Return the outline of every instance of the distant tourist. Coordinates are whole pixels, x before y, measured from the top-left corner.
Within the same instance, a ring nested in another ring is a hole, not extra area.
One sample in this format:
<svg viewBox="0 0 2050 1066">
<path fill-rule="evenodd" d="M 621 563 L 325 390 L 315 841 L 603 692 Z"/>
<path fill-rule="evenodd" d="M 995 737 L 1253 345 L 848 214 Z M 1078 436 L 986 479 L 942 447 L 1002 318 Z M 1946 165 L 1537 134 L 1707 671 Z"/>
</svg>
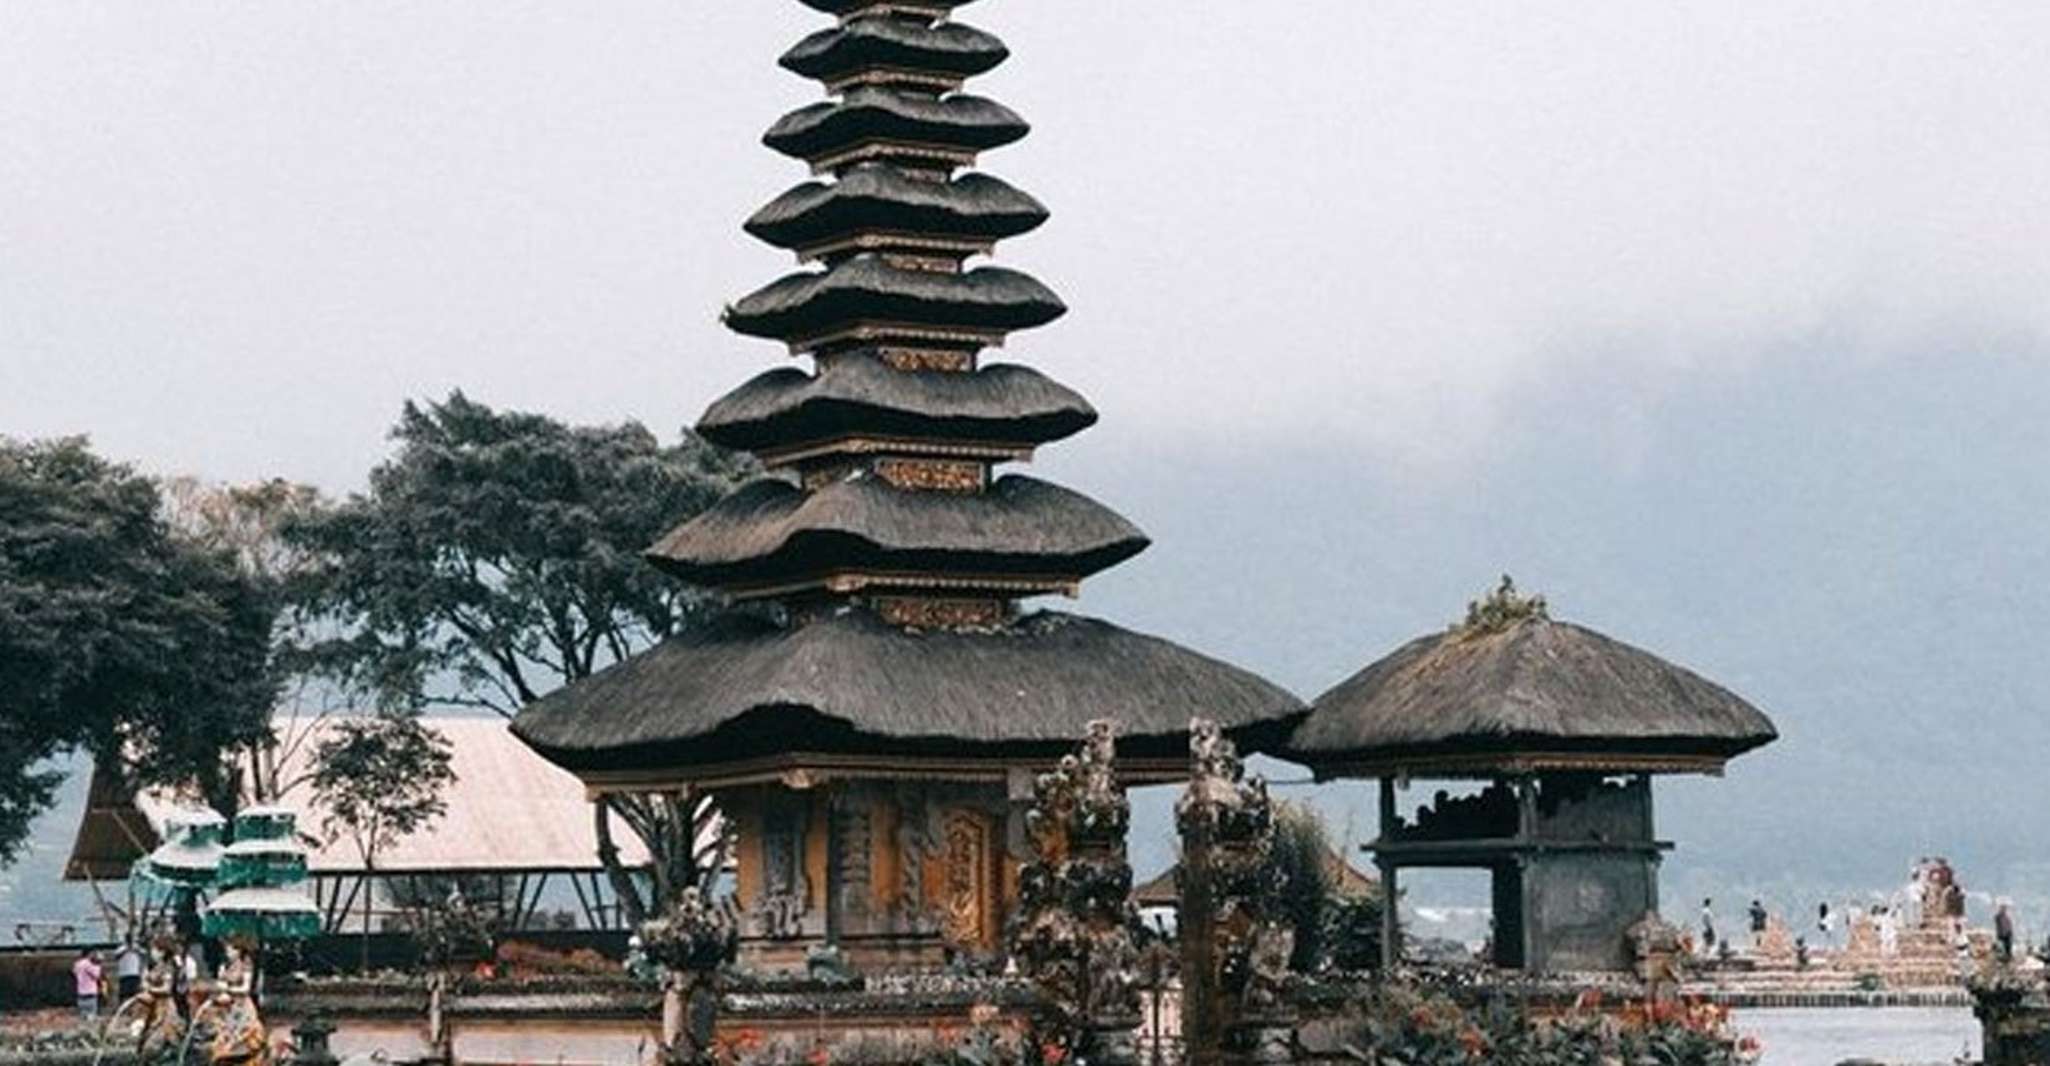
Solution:
<svg viewBox="0 0 2050 1066">
<path fill-rule="evenodd" d="M 1717 946 L 1717 936 L 1714 921 L 1712 898 L 1704 898 L 1701 911 L 1701 920 L 1703 951 L 1707 955 L 1715 955 Z"/>
<path fill-rule="evenodd" d="M 1949 921 L 1954 935 L 1963 933 L 1966 907 L 1966 896 L 1961 884 L 1957 882 L 1953 876 L 1945 892 L 1943 913 Z"/>
<path fill-rule="evenodd" d="M 1809 949 L 1805 937 L 1797 937 L 1794 944 L 1795 952 L 1795 961 L 1797 970 L 1805 970 L 1809 963 Z"/>
<path fill-rule="evenodd" d="M 1768 928 L 1769 915 L 1760 900 L 1755 899 L 1751 902 L 1748 912 L 1753 949 L 1761 946 Z"/>
<path fill-rule="evenodd" d="M 1819 941 L 1825 946 L 1833 945 L 1836 922 L 1836 915 L 1832 913 L 1829 904 L 1825 901 L 1819 905 L 1817 926 L 1819 933 Z"/>
<path fill-rule="evenodd" d="M 1893 907 L 1886 905 L 1880 905 L 1875 908 L 1875 916 L 1881 953 L 1886 956 L 1896 955 L 1898 951 L 1899 918 Z"/>
<path fill-rule="evenodd" d="M 71 969 L 74 980 L 74 986 L 77 1008 L 81 1019 L 89 1022 L 97 1019 L 99 1013 L 100 989 L 102 978 L 102 969 L 91 948 L 81 950 Z"/>
<path fill-rule="evenodd" d="M 2014 956 L 2015 929 L 2009 901 L 2002 898 L 1998 903 L 1994 920 L 1994 928 L 1999 960 L 2004 963 L 2012 963 Z"/>
<path fill-rule="evenodd" d="M 140 993 L 145 962 L 144 955 L 131 936 L 124 938 L 121 948 L 116 957 L 115 966 L 117 982 L 116 1005 L 125 1003 Z"/>
</svg>

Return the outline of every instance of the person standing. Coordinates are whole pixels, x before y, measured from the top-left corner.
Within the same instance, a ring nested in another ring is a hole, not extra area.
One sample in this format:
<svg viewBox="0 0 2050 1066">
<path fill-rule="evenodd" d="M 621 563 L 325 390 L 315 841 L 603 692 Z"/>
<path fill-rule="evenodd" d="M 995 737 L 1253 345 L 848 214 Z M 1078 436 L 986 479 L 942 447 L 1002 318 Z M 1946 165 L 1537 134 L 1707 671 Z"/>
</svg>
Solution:
<svg viewBox="0 0 2050 1066">
<path fill-rule="evenodd" d="M 83 948 L 71 968 L 74 981 L 74 988 L 77 1007 L 81 1019 L 88 1022 L 97 1020 L 99 1012 L 100 990 L 102 970 L 92 949 Z"/>
<path fill-rule="evenodd" d="M 1754 899 L 1751 903 L 1748 912 L 1752 945 L 1754 950 L 1761 948 L 1768 928 L 1769 915 L 1759 899 Z"/>
<path fill-rule="evenodd" d="M 144 955 L 131 936 L 125 938 L 115 960 L 116 984 L 116 1005 L 124 1004 L 140 993 L 145 965 Z"/>
<path fill-rule="evenodd" d="M 1895 909 L 1886 905 L 1879 905 L 1876 918 L 1881 955 L 1892 957 L 1898 953 L 1899 918 Z"/>
<path fill-rule="evenodd" d="M 1824 901 L 1819 905 L 1818 918 L 1819 944 L 1825 948 L 1833 947 L 1836 917 L 1832 912 L 1828 903 Z"/>
<path fill-rule="evenodd" d="M 1999 960 L 2004 963 L 2011 963 L 2014 958 L 2015 927 L 2009 901 L 2002 898 L 1998 903 L 1994 920 L 1994 924 Z"/>
<path fill-rule="evenodd" d="M 1712 898 L 1704 898 L 1701 911 L 1701 920 L 1703 955 L 1712 957 L 1715 953 L 1717 939 L 1714 921 Z"/>
</svg>

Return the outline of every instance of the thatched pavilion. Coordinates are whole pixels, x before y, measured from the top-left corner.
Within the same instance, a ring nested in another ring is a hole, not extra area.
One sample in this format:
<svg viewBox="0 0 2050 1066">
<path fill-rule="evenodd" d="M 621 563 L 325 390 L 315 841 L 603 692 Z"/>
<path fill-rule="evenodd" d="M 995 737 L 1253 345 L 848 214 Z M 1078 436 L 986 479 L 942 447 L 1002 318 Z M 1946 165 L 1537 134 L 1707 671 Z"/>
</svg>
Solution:
<svg viewBox="0 0 2050 1066">
<path fill-rule="evenodd" d="M 993 953 L 1015 896 L 1032 775 L 1072 748 L 1094 718 L 1118 723 L 1120 771 L 1139 778 L 1179 778 L 1187 766 L 1187 721 L 1201 713 L 1253 742 L 1301 712 L 1292 696 L 1245 671 L 1093 618 L 1020 607 L 1029 597 L 1075 593 L 1084 579 L 1141 552 L 1149 542 L 1130 522 L 1083 494 L 996 468 L 1092 425 L 1097 414 L 1077 393 L 1022 365 L 985 362 L 984 351 L 1065 313 L 1060 299 L 1026 273 L 970 262 L 1046 221 L 1046 208 L 998 178 L 961 169 L 1027 133 L 1026 123 L 1003 105 L 959 89 L 1008 57 L 1000 40 L 948 17 L 963 0 L 803 0 L 837 19 L 784 54 L 784 67 L 822 83 L 831 99 L 785 115 L 763 139 L 816 174 L 759 210 L 745 229 L 807 265 L 729 306 L 724 320 L 736 333 L 778 341 L 813 365 L 769 370 L 710 406 L 697 427 L 709 441 L 755 453 L 770 471 L 650 548 L 649 560 L 681 580 L 718 589 L 734 605 L 730 615 L 528 706 L 514 728 L 537 751 L 582 779 L 594 795 L 712 793 L 735 826 L 744 956 L 756 966 L 790 967 L 828 944 L 857 966 L 922 968 L 953 954 Z"/>
<path fill-rule="evenodd" d="M 1318 778 L 1379 778 L 1381 834 L 1370 846 L 1391 900 L 1405 867 L 1478 868 L 1492 872 L 1495 964 L 1538 972 L 1618 970 L 1630 962 L 1625 932 L 1658 905 L 1657 868 L 1670 843 L 1655 838 L 1651 778 L 1660 773 L 1720 774 L 1727 760 L 1776 739 L 1773 722 L 1743 699 L 1683 668 L 1579 625 L 1551 620 L 1541 599 L 1519 598 L 1507 581 L 1494 597 L 1473 607 L 1466 623 L 1415 639 L 1319 697 L 1280 754 L 1311 767 Z M 1487 781 L 1478 795 L 1454 797 L 1442 790 L 1410 820 L 1397 814 L 1397 787 L 1419 779 Z M 1390 906 L 1384 955 L 1399 950 Z"/>
</svg>

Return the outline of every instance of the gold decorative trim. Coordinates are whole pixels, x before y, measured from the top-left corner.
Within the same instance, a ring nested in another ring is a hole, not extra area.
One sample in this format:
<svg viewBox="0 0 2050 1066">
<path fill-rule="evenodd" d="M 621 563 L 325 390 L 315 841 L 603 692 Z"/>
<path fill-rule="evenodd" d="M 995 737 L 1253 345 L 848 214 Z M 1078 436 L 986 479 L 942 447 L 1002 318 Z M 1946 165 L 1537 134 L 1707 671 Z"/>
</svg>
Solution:
<svg viewBox="0 0 2050 1066">
<path fill-rule="evenodd" d="M 1002 784 L 1008 781 L 1012 768 L 1023 768 L 1030 772 L 1050 771 L 1058 761 L 1057 755 L 1043 760 L 921 756 L 865 756 L 796 752 L 755 759 L 720 763 L 694 769 L 617 771 L 595 770 L 577 772 L 588 799 L 595 800 L 610 794 L 683 790 L 721 790 L 761 784 L 785 785 L 789 775 L 800 771 L 807 789 L 838 781 L 871 780 L 940 781 Z M 1140 759 L 1119 756 L 1118 767 L 1120 781 L 1128 785 L 1172 783 L 1187 780 L 1189 765 L 1187 757 Z"/>
<path fill-rule="evenodd" d="M 1008 602 L 998 599 L 940 599 L 921 597 L 877 597 L 873 605 L 877 616 L 889 624 L 910 628 L 952 630 L 997 628 L 1007 621 L 1011 613 Z"/>
<path fill-rule="evenodd" d="M 979 153 L 973 150 L 884 139 L 869 139 L 839 152 L 811 158 L 808 162 L 814 174 L 824 175 L 859 163 L 871 161 L 911 161 L 936 165 L 928 169 L 969 167 L 974 165 Z"/>
<path fill-rule="evenodd" d="M 757 450 L 755 454 L 766 465 L 774 467 L 791 465 L 808 460 L 837 456 L 860 456 L 880 454 L 897 454 L 978 460 L 984 462 L 1030 462 L 1035 452 L 1034 446 L 993 442 L 938 441 L 888 437 L 847 436 L 789 448 Z"/>
<path fill-rule="evenodd" d="M 941 93 L 957 91 L 965 84 L 966 78 L 962 76 L 886 66 L 867 67 L 841 78 L 823 81 L 828 93 L 838 95 L 850 89 L 864 86 L 905 87 Z"/>
<path fill-rule="evenodd" d="M 877 457 L 870 465 L 875 474 L 899 489 L 967 494 L 981 492 L 987 484 L 987 467 L 979 461 L 967 460 L 896 457 Z"/>
<path fill-rule="evenodd" d="M 842 571 L 782 584 L 726 587 L 723 592 L 730 600 L 743 601 L 821 590 L 838 594 L 851 594 L 873 589 L 967 590 L 1018 595 L 1060 594 L 1072 598 L 1079 595 L 1080 577 L 1023 578 L 990 576 L 921 574 L 860 571 Z"/>
<path fill-rule="evenodd" d="M 948 328 L 882 321 L 859 321 L 821 334 L 791 339 L 786 344 L 793 355 L 807 354 L 827 345 L 854 343 L 863 344 L 892 340 L 978 347 L 1001 347 L 1009 331 Z"/>
<path fill-rule="evenodd" d="M 801 263 L 821 260 L 829 256 L 880 250 L 903 250 L 932 253 L 935 260 L 943 255 L 952 257 L 949 272 L 958 272 L 961 261 L 969 256 L 993 253 L 995 241 L 977 238 L 921 235 L 891 230 L 864 230 L 833 240 L 796 249 L 796 258 Z"/>
<path fill-rule="evenodd" d="M 901 371 L 932 371 L 962 373 L 970 373 L 976 370 L 978 361 L 975 350 L 943 348 L 939 349 L 897 346 L 881 346 L 873 349 L 877 357 L 893 369 Z"/>
</svg>

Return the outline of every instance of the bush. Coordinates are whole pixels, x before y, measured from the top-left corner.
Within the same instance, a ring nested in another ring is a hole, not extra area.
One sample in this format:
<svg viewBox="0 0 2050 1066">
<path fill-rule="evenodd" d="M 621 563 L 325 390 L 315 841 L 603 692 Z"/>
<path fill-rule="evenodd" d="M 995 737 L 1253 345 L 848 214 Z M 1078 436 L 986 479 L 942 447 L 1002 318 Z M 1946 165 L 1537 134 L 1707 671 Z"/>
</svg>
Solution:
<svg viewBox="0 0 2050 1066">
<path fill-rule="evenodd" d="M 1365 1005 L 1355 1033 L 1354 1047 L 1380 1066 L 1437 1066 L 1480 1061 L 1499 1066 L 1574 1066 L 1610 1062 L 1655 1062 L 1667 1066 L 1737 1066 L 1755 1061 L 1761 1051 L 1754 1040 L 1731 1034 L 1725 1009 L 1703 1002 L 1666 1003 L 1649 1008 L 1637 1002 L 1604 1011 L 1597 995 L 1586 994 L 1573 1010 L 1551 1017 L 1537 1017 L 1499 998 L 1465 1006 L 1446 993 L 1411 986 L 1388 985 Z"/>
</svg>

